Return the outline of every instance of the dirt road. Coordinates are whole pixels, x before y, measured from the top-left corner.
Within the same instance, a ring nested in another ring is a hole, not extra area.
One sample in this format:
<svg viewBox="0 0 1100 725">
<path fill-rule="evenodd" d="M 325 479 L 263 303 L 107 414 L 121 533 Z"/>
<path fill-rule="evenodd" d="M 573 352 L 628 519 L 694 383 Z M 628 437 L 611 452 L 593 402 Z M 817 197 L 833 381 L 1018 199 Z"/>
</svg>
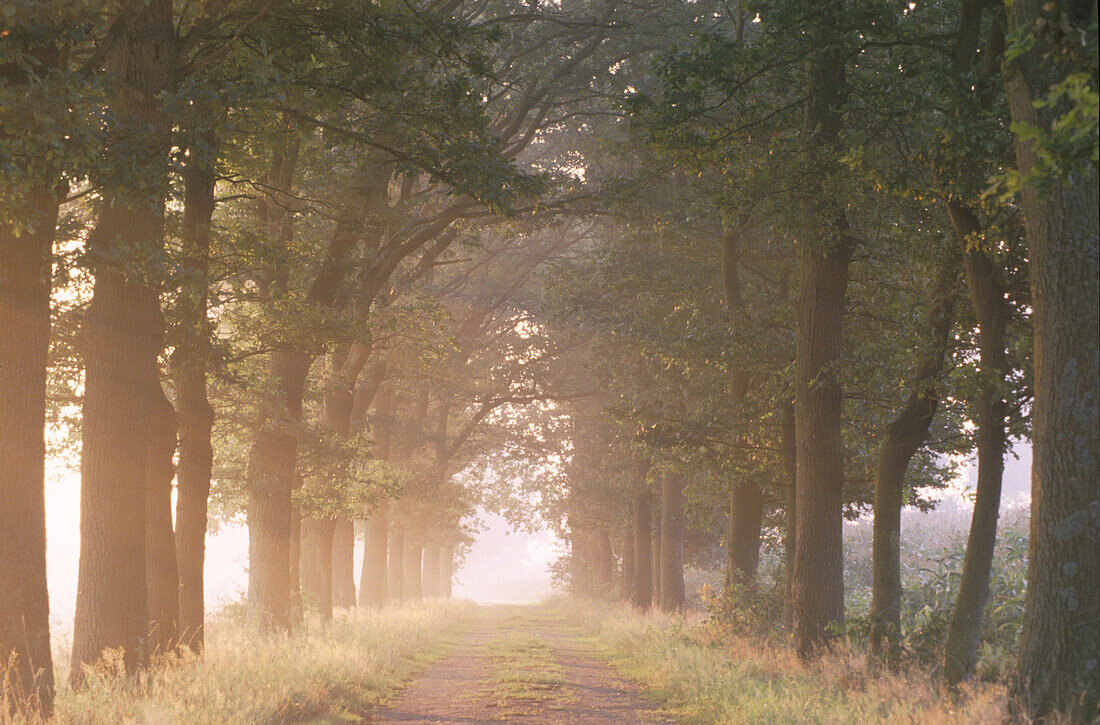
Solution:
<svg viewBox="0 0 1100 725">
<path fill-rule="evenodd" d="M 656 712 L 657 703 L 644 697 L 638 687 L 622 679 L 597 655 L 596 646 L 549 607 L 481 607 L 474 621 L 451 641 L 448 653 L 429 667 L 367 722 L 374 724 L 407 723 L 430 723 L 465 725 L 488 723 L 515 723 L 549 725 L 665 725 L 674 722 Z"/>
</svg>

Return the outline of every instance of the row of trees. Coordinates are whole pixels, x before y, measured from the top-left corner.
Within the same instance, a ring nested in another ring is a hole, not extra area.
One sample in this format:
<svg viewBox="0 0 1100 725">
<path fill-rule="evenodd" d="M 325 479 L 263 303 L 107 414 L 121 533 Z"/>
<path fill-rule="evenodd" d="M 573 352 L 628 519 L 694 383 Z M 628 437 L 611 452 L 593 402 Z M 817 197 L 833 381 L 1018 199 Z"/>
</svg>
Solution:
<svg viewBox="0 0 1100 725">
<path fill-rule="evenodd" d="M 4 4 L 0 71 L 0 469 L 0 651 L 13 665 L 4 696 L 17 707 L 48 711 L 53 693 L 46 594 L 43 467 L 49 426 L 80 443 L 81 554 L 71 680 L 76 687 L 106 648 L 122 649 L 129 673 L 179 645 L 202 651 L 204 538 L 210 518 L 245 517 L 249 530 L 249 611 L 262 626 L 281 631 L 313 609 L 446 593 L 453 554 L 470 538 L 477 506 L 503 510 L 519 523 L 548 520 L 572 543 L 567 566 L 580 593 L 610 595 L 617 569 L 624 599 L 676 609 L 684 604 L 683 561 L 725 547 L 727 587 L 754 587 L 762 536 L 780 537 L 787 553 L 784 596 L 798 652 L 813 657 L 843 624 L 842 519 L 872 509 L 875 518 L 874 651 L 892 662 L 901 648 L 900 512 L 905 504 L 929 506 L 921 492 L 950 480 L 953 456 L 975 453 L 979 467 L 974 519 L 943 671 L 953 685 L 973 672 L 989 579 L 1006 441 L 1032 434 L 1035 458 L 1028 610 L 1015 695 L 1029 714 L 1093 711 L 1097 698 L 1096 443 L 1097 439 L 1096 4 L 947 0 L 915 4 L 586 0 L 549 5 L 501 1 L 388 3 L 134 0 L 68 3 L 40 0 Z M 351 564 L 357 520 L 364 532 L 364 566 L 357 594 Z"/>
<path fill-rule="evenodd" d="M 1010 438 L 1031 435 L 1034 443 L 1030 584 L 1014 694 L 1023 713 L 1040 717 L 1057 710 L 1090 717 L 1097 703 L 1095 571 L 1080 578 L 1094 549 L 1095 455 L 1069 455 L 1071 441 L 1096 450 L 1096 372 L 1077 377 L 1095 358 L 1096 18 L 1094 5 L 960 2 L 878 6 L 843 2 L 747 4 L 699 22 L 692 40 L 667 51 L 627 102 L 631 128 L 618 136 L 616 175 L 600 199 L 611 220 L 597 241 L 565 259 L 552 278 L 550 316 L 558 327 L 582 329 L 588 337 L 587 363 L 603 396 L 602 414 L 574 414 L 575 439 L 599 450 L 574 449 L 569 495 L 556 504 L 574 544 L 570 567 L 579 592 L 611 590 L 610 542 L 620 542 L 622 596 L 640 605 L 681 606 L 682 517 L 701 533 L 726 523 L 727 584 L 755 580 L 762 536 L 781 536 L 786 552 L 786 604 L 797 651 L 810 657 L 845 627 L 841 523 L 866 511 L 874 513 L 874 577 L 870 629 L 874 655 L 895 662 L 902 654 L 901 512 L 904 505 L 930 506 L 923 492 L 952 480 L 951 461 L 972 454 L 978 463 L 974 514 L 954 612 L 942 650 L 942 677 L 953 687 L 974 673 L 989 592 L 1004 458 Z M 703 535 L 688 554 L 702 556 L 714 543 Z M 1081 333 L 1054 341 L 1063 324 L 1079 325 Z M 1037 279 L 1061 264 L 1064 283 Z"/>
<path fill-rule="evenodd" d="M 608 35 L 615 2 L 545 10 L 518 3 L 170 2 L 16 2 L 3 6 L 2 111 L 2 397 L 3 480 L 0 650 L 11 664 L 3 701 L 48 713 L 53 692 L 44 560 L 43 471 L 47 422 L 79 441 L 81 481 L 81 555 L 70 681 L 77 687 L 105 649 L 120 649 L 127 673 L 149 666 L 150 656 L 183 645 L 202 651 L 204 539 L 210 516 L 245 514 L 249 529 L 249 609 L 264 626 L 286 629 L 300 616 L 302 598 L 325 614 L 349 597 L 352 520 L 370 518 L 364 599 L 415 595 L 422 571 L 446 570 L 475 498 L 450 480 L 492 429 L 497 411 L 550 398 L 535 382 L 553 351 L 525 325 L 515 297 L 521 281 L 560 241 L 540 237 L 500 261 L 516 223 L 535 229 L 584 191 L 563 165 L 572 153 L 560 130 L 608 92 Z M 447 590 L 447 574 L 427 580 L 429 593 Z"/>
</svg>

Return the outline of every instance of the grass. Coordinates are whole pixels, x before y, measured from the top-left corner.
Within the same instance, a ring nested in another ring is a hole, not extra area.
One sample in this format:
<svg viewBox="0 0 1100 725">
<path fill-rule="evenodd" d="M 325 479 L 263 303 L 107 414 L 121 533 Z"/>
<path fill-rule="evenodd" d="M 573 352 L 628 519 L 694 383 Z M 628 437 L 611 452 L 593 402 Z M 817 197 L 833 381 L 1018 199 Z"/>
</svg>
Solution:
<svg viewBox="0 0 1100 725">
<path fill-rule="evenodd" d="M 557 662 L 550 644 L 545 639 L 523 632 L 521 618 L 512 617 L 504 625 L 504 634 L 490 645 L 491 667 L 487 682 L 482 685 L 482 695 L 486 701 L 501 708 L 501 716 L 529 715 L 562 709 L 569 701 L 569 696 L 563 689 L 565 682 L 562 668 Z"/>
<path fill-rule="evenodd" d="M 660 613 L 639 614 L 621 605 L 597 608 L 566 604 L 569 617 L 594 634 L 621 673 L 643 684 L 649 692 L 665 701 L 667 712 L 681 722 L 702 724 L 855 723 L 906 723 L 934 725 L 945 723 L 998 723 L 1004 720 L 1006 697 L 1003 685 L 982 683 L 956 697 L 947 696 L 924 671 L 872 672 L 864 655 L 844 646 L 812 663 L 801 662 L 787 644 L 751 636 L 727 635 L 714 639 L 699 616 L 673 616 Z"/>
<path fill-rule="evenodd" d="M 206 655 L 201 659 L 190 657 L 130 679 L 120 675 L 110 660 L 90 674 L 87 686 L 76 692 L 64 686 L 57 694 L 54 717 L 48 723 L 167 725 L 171 724 L 250 725 L 302 723 L 325 725 L 362 722 L 364 715 L 419 669 L 441 653 L 443 636 L 473 614 L 473 604 L 450 601 L 435 601 L 378 610 L 355 610 L 326 624 L 311 620 L 291 635 L 265 635 L 245 624 L 241 617 L 225 616 L 208 624 Z M 0 712 L 0 724 L 11 725 L 25 724 Z M 59 666 L 59 682 L 65 679 Z"/>
</svg>

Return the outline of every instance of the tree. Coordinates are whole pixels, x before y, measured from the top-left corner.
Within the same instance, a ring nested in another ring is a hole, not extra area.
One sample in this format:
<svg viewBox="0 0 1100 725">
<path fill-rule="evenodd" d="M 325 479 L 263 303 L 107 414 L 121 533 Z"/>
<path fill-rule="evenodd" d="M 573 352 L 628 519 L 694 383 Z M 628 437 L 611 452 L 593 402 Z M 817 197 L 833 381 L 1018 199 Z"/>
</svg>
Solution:
<svg viewBox="0 0 1100 725">
<path fill-rule="evenodd" d="M 0 352 L 0 492 L 0 667 L 14 666 L 1 685 L 0 700 L 30 715 L 38 711 L 47 716 L 53 708 L 54 680 L 50 641 L 50 603 L 46 591 L 45 458 L 46 390 L 46 358 L 50 343 L 50 306 L 51 270 L 58 208 L 64 189 L 59 182 L 59 169 L 46 167 L 21 178 L 5 179 L 0 201 L 5 220 L 0 225 Z M 15 29 L 28 31 L 26 54 L 35 64 L 0 63 L 0 144 L 12 152 L 40 150 L 19 147 L 31 139 L 12 138 L 12 131 L 21 125 L 2 117 L 25 109 L 10 95 L 19 94 L 30 100 L 43 91 L 50 92 L 51 73 L 57 68 L 59 47 L 33 45 L 32 19 L 20 17 Z"/>
<path fill-rule="evenodd" d="M 1006 56 L 1005 82 L 1013 116 L 1021 200 L 1024 212 L 1034 310 L 1035 382 L 1032 510 L 1027 599 L 1014 693 L 1025 716 L 1041 719 L 1059 712 L 1084 720 L 1095 715 L 1100 689 L 1100 667 L 1096 666 L 1100 636 L 1100 560 L 1094 555 L 1098 512 L 1097 442 L 1100 438 L 1097 392 L 1100 327 L 1098 320 L 1098 204 L 1096 96 L 1097 90 L 1097 12 L 1095 2 L 1040 3 L 1034 0 L 1018 0 L 1009 6 L 1009 30 L 1014 42 Z"/>
<path fill-rule="evenodd" d="M 163 344 L 164 325 L 158 298 L 161 276 L 155 267 L 164 243 L 164 206 L 167 193 L 167 152 L 170 124 L 159 99 L 171 86 L 177 70 L 176 41 L 171 3 L 166 0 L 126 3 L 112 26 L 110 47 L 103 62 L 112 80 L 108 106 L 110 117 L 109 143 L 121 144 L 128 152 L 105 180 L 96 226 L 87 243 L 96 285 L 81 334 L 85 364 L 81 469 L 81 552 L 70 680 L 76 686 L 82 684 L 85 666 L 95 663 L 106 648 L 121 648 L 125 670 L 130 673 L 148 664 L 148 608 L 145 534 L 149 413 L 161 392 L 157 359 Z"/>
</svg>

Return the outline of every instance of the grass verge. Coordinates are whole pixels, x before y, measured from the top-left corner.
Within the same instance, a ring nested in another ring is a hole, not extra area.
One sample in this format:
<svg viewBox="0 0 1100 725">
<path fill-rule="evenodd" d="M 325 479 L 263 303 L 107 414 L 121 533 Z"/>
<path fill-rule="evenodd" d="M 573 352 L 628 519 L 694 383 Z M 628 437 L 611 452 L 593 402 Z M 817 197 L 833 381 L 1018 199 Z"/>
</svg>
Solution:
<svg viewBox="0 0 1100 725">
<path fill-rule="evenodd" d="M 623 606 L 595 607 L 563 602 L 568 617 L 594 635 L 620 673 L 643 684 L 649 692 L 663 700 L 668 713 L 683 723 L 736 725 L 792 723 L 906 723 L 935 725 L 942 723 L 998 723 L 1004 720 L 1006 697 L 1003 685 L 981 684 L 957 697 L 948 696 L 923 672 L 871 672 L 863 654 L 843 647 L 811 663 L 801 662 L 789 646 L 749 636 L 726 636 L 717 641 L 709 636 L 701 619 L 660 613 L 639 614 Z"/>
<path fill-rule="evenodd" d="M 54 717 L 48 722 L 86 725 L 136 723 L 151 725 L 206 724 L 268 725 L 298 723 L 329 725 L 362 722 L 364 715 L 425 664 L 441 653 L 443 636 L 473 614 L 473 605 L 465 602 L 433 601 L 377 610 L 354 610 L 326 624 L 311 620 L 290 635 L 261 634 L 237 617 L 223 617 L 208 624 L 206 655 L 201 659 L 190 657 L 131 679 L 120 675 L 108 661 L 90 674 L 87 687 L 75 692 L 64 686 L 57 694 Z M 8 721 L 0 711 L 0 724 L 24 725 L 23 721 Z"/>
</svg>

